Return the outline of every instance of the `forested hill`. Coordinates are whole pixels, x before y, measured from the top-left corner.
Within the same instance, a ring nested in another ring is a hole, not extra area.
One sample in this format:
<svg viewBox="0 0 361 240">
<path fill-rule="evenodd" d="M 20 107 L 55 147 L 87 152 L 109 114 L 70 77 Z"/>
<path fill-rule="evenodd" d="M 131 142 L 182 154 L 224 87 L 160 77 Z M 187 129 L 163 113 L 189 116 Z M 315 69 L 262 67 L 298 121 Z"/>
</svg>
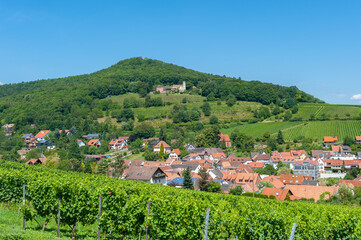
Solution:
<svg viewBox="0 0 361 240">
<path fill-rule="evenodd" d="M 34 81 L 0 86 L 0 120 L 4 123 L 14 122 L 19 127 L 34 123 L 43 128 L 61 128 L 76 124 L 81 119 L 96 118 L 100 111 L 111 111 L 112 105 L 110 101 L 98 101 L 110 95 L 120 95 L 129 92 L 139 93 L 143 97 L 150 91 L 154 90 L 157 85 L 165 85 L 180 84 L 185 80 L 189 89 L 196 86 L 202 96 L 214 95 L 214 97 L 224 99 L 232 93 L 239 100 L 258 102 L 265 104 L 275 103 L 286 108 L 299 102 L 318 102 L 321 101 L 295 87 L 287 87 L 255 81 L 244 81 L 240 79 L 225 77 L 203 73 L 155 60 L 149 59 L 143 59 L 139 57 L 124 60 L 106 69 L 90 74 L 54 79 Z"/>
</svg>

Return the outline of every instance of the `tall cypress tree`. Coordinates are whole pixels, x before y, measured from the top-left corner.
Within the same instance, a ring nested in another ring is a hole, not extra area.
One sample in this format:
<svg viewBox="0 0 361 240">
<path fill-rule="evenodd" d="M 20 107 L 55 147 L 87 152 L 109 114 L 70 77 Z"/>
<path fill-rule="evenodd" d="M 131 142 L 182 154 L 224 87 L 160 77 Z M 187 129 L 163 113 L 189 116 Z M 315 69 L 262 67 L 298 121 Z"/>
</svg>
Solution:
<svg viewBox="0 0 361 240">
<path fill-rule="evenodd" d="M 190 175 L 190 171 L 189 167 L 183 171 L 183 179 L 184 177 L 183 183 L 183 187 L 187 189 L 193 189 L 194 187 L 193 188 L 193 183 Z"/>
<path fill-rule="evenodd" d="M 277 142 L 279 144 L 283 144 L 284 142 L 283 135 L 281 130 L 278 131 Z"/>
</svg>

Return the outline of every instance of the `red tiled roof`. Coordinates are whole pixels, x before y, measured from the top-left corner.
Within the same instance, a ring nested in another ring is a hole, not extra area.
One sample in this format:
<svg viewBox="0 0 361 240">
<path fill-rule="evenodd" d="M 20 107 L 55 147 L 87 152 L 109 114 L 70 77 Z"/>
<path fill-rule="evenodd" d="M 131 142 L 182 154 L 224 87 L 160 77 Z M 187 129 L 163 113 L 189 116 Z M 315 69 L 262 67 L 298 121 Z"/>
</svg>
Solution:
<svg viewBox="0 0 361 240">
<path fill-rule="evenodd" d="M 224 169 L 228 169 L 232 167 L 233 166 L 229 163 L 231 162 L 225 161 L 221 163 L 221 164 Z"/>
<path fill-rule="evenodd" d="M 361 136 L 356 136 L 356 141 L 361 141 Z"/>
<path fill-rule="evenodd" d="M 285 187 L 286 189 L 290 189 L 294 195 L 295 196 L 299 198 L 304 198 L 309 199 L 313 198 L 316 201 L 320 200 L 320 196 L 322 193 L 329 192 L 332 196 L 336 193 L 338 188 L 336 187 L 317 186 L 307 185 L 286 185 Z M 327 194 L 325 198 L 326 201 L 329 197 Z"/>
<path fill-rule="evenodd" d="M 343 161 L 342 160 L 334 159 L 323 159 L 322 161 L 325 163 L 327 163 L 327 165 L 336 166 L 341 166 L 343 165 Z"/>
<path fill-rule="evenodd" d="M 286 174 L 281 174 L 280 176 L 280 180 L 283 184 L 302 185 L 304 180 L 304 176 L 302 175 Z"/>
<path fill-rule="evenodd" d="M 172 152 L 173 153 L 177 154 L 179 156 L 181 152 L 180 151 L 179 149 L 173 149 Z"/>
<path fill-rule="evenodd" d="M 332 145 L 332 152 L 339 153 L 339 152 L 343 152 L 342 147 L 338 145 L 334 145 L 333 147 Z"/>
<path fill-rule="evenodd" d="M 323 139 L 325 143 L 333 143 L 337 141 L 337 137 L 333 136 L 324 136 Z"/>
<path fill-rule="evenodd" d="M 212 154 L 213 158 L 218 159 L 222 158 L 220 157 L 226 158 L 226 155 L 223 153 L 212 153 L 211 156 Z"/>
<path fill-rule="evenodd" d="M 248 165 L 242 164 L 240 164 L 237 168 L 236 170 L 240 172 L 244 172 L 251 173 L 253 172 L 253 168 Z"/>
<path fill-rule="evenodd" d="M 163 147 L 166 148 L 170 148 L 170 147 L 165 141 L 161 141 L 155 146 L 153 147 L 156 148 L 160 148 L 163 143 Z"/>
<path fill-rule="evenodd" d="M 260 181 L 264 182 L 268 182 L 273 184 L 275 188 L 284 188 L 285 186 L 279 178 L 275 176 L 269 176 L 264 178 Z"/>
<path fill-rule="evenodd" d="M 264 162 L 251 162 L 250 164 L 249 162 L 249 166 L 253 168 L 263 168 L 265 164 Z"/>
<path fill-rule="evenodd" d="M 290 189 L 272 188 L 267 187 L 263 189 L 262 194 L 269 196 L 271 195 L 275 196 L 277 200 L 282 200 L 282 201 L 286 199 L 287 194 L 289 194 L 291 199 L 292 191 L 291 193 Z"/>
<path fill-rule="evenodd" d="M 39 159 L 41 158 L 37 159 L 31 159 L 24 164 L 29 165 L 34 165 L 38 160 L 41 164 L 43 161 L 43 159 Z"/>
<path fill-rule="evenodd" d="M 109 145 L 113 145 L 117 143 L 118 139 L 112 139 L 109 143 Z"/>
<path fill-rule="evenodd" d="M 98 139 L 91 139 L 88 143 L 89 146 L 93 146 L 100 140 Z"/>
<path fill-rule="evenodd" d="M 339 186 L 343 183 L 347 184 L 347 185 L 351 184 L 352 186 L 361 187 L 361 181 L 355 180 L 339 180 Z"/>
<path fill-rule="evenodd" d="M 42 138 L 48 135 L 46 134 L 49 134 L 50 132 L 50 130 L 42 130 L 34 137 L 37 138 Z"/>
<path fill-rule="evenodd" d="M 217 135 L 221 138 L 220 139 L 219 141 L 221 141 L 230 142 L 230 138 L 228 134 L 225 134 L 221 133 Z"/>
</svg>

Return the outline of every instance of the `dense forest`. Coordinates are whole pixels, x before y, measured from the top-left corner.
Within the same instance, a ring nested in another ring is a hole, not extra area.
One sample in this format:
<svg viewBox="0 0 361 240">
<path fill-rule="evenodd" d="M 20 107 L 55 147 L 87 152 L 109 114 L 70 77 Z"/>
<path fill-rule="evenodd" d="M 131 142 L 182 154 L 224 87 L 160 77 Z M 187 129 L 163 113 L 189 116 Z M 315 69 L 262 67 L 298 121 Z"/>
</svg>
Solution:
<svg viewBox="0 0 361 240">
<path fill-rule="evenodd" d="M 299 102 L 319 102 L 321 101 L 308 94 L 299 90 L 295 87 L 287 87 L 254 81 L 246 81 L 239 79 L 202 73 L 174 65 L 151 59 L 143 59 L 139 57 L 124 60 L 108 68 L 94 73 L 70 77 L 19 83 L 0 86 L 0 115 L 1 123 L 15 123 L 18 130 L 35 123 L 39 129 L 61 129 L 84 125 L 86 120 L 91 120 L 101 116 L 104 111 L 111 111 L 120 107 L 110 101 L 99 101 L 109 96 L 124 94 L 128 92 L 139 93 L 143 98 L 158 85 L 166 85 L 179 84 L 186 80 L 188 90 L 195 86 L 198 94 L 218 98 L 223 100 L 232 95 L 238 100 L 257 102 L 264 104 L 274 103 L 285 108 L 290 108 Z"/>
</svg>

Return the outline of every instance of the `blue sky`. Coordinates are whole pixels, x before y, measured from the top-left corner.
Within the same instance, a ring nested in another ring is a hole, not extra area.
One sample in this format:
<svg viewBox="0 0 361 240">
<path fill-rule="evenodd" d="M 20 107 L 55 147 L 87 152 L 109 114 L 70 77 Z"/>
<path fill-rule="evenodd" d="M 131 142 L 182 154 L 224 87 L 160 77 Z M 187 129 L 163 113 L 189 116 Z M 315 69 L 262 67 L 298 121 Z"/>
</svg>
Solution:
<svg viewBox="0 0 361 240">
<path fill-rule="evenodd" d="M 298 1 L 257 0 L 251 1 L 114 1 L 0 1 L 0 81 L 4 84 L 90 73 L 109 66 L 123 59 L 139 56 L 165 61 L 203 72 L 229 76 L 240 77 L 245 80 L 256 80 L 289 86 L 295 86 L 329 103 L 361 104 L 361 1 L 306 0 Z"/>
</svg>

